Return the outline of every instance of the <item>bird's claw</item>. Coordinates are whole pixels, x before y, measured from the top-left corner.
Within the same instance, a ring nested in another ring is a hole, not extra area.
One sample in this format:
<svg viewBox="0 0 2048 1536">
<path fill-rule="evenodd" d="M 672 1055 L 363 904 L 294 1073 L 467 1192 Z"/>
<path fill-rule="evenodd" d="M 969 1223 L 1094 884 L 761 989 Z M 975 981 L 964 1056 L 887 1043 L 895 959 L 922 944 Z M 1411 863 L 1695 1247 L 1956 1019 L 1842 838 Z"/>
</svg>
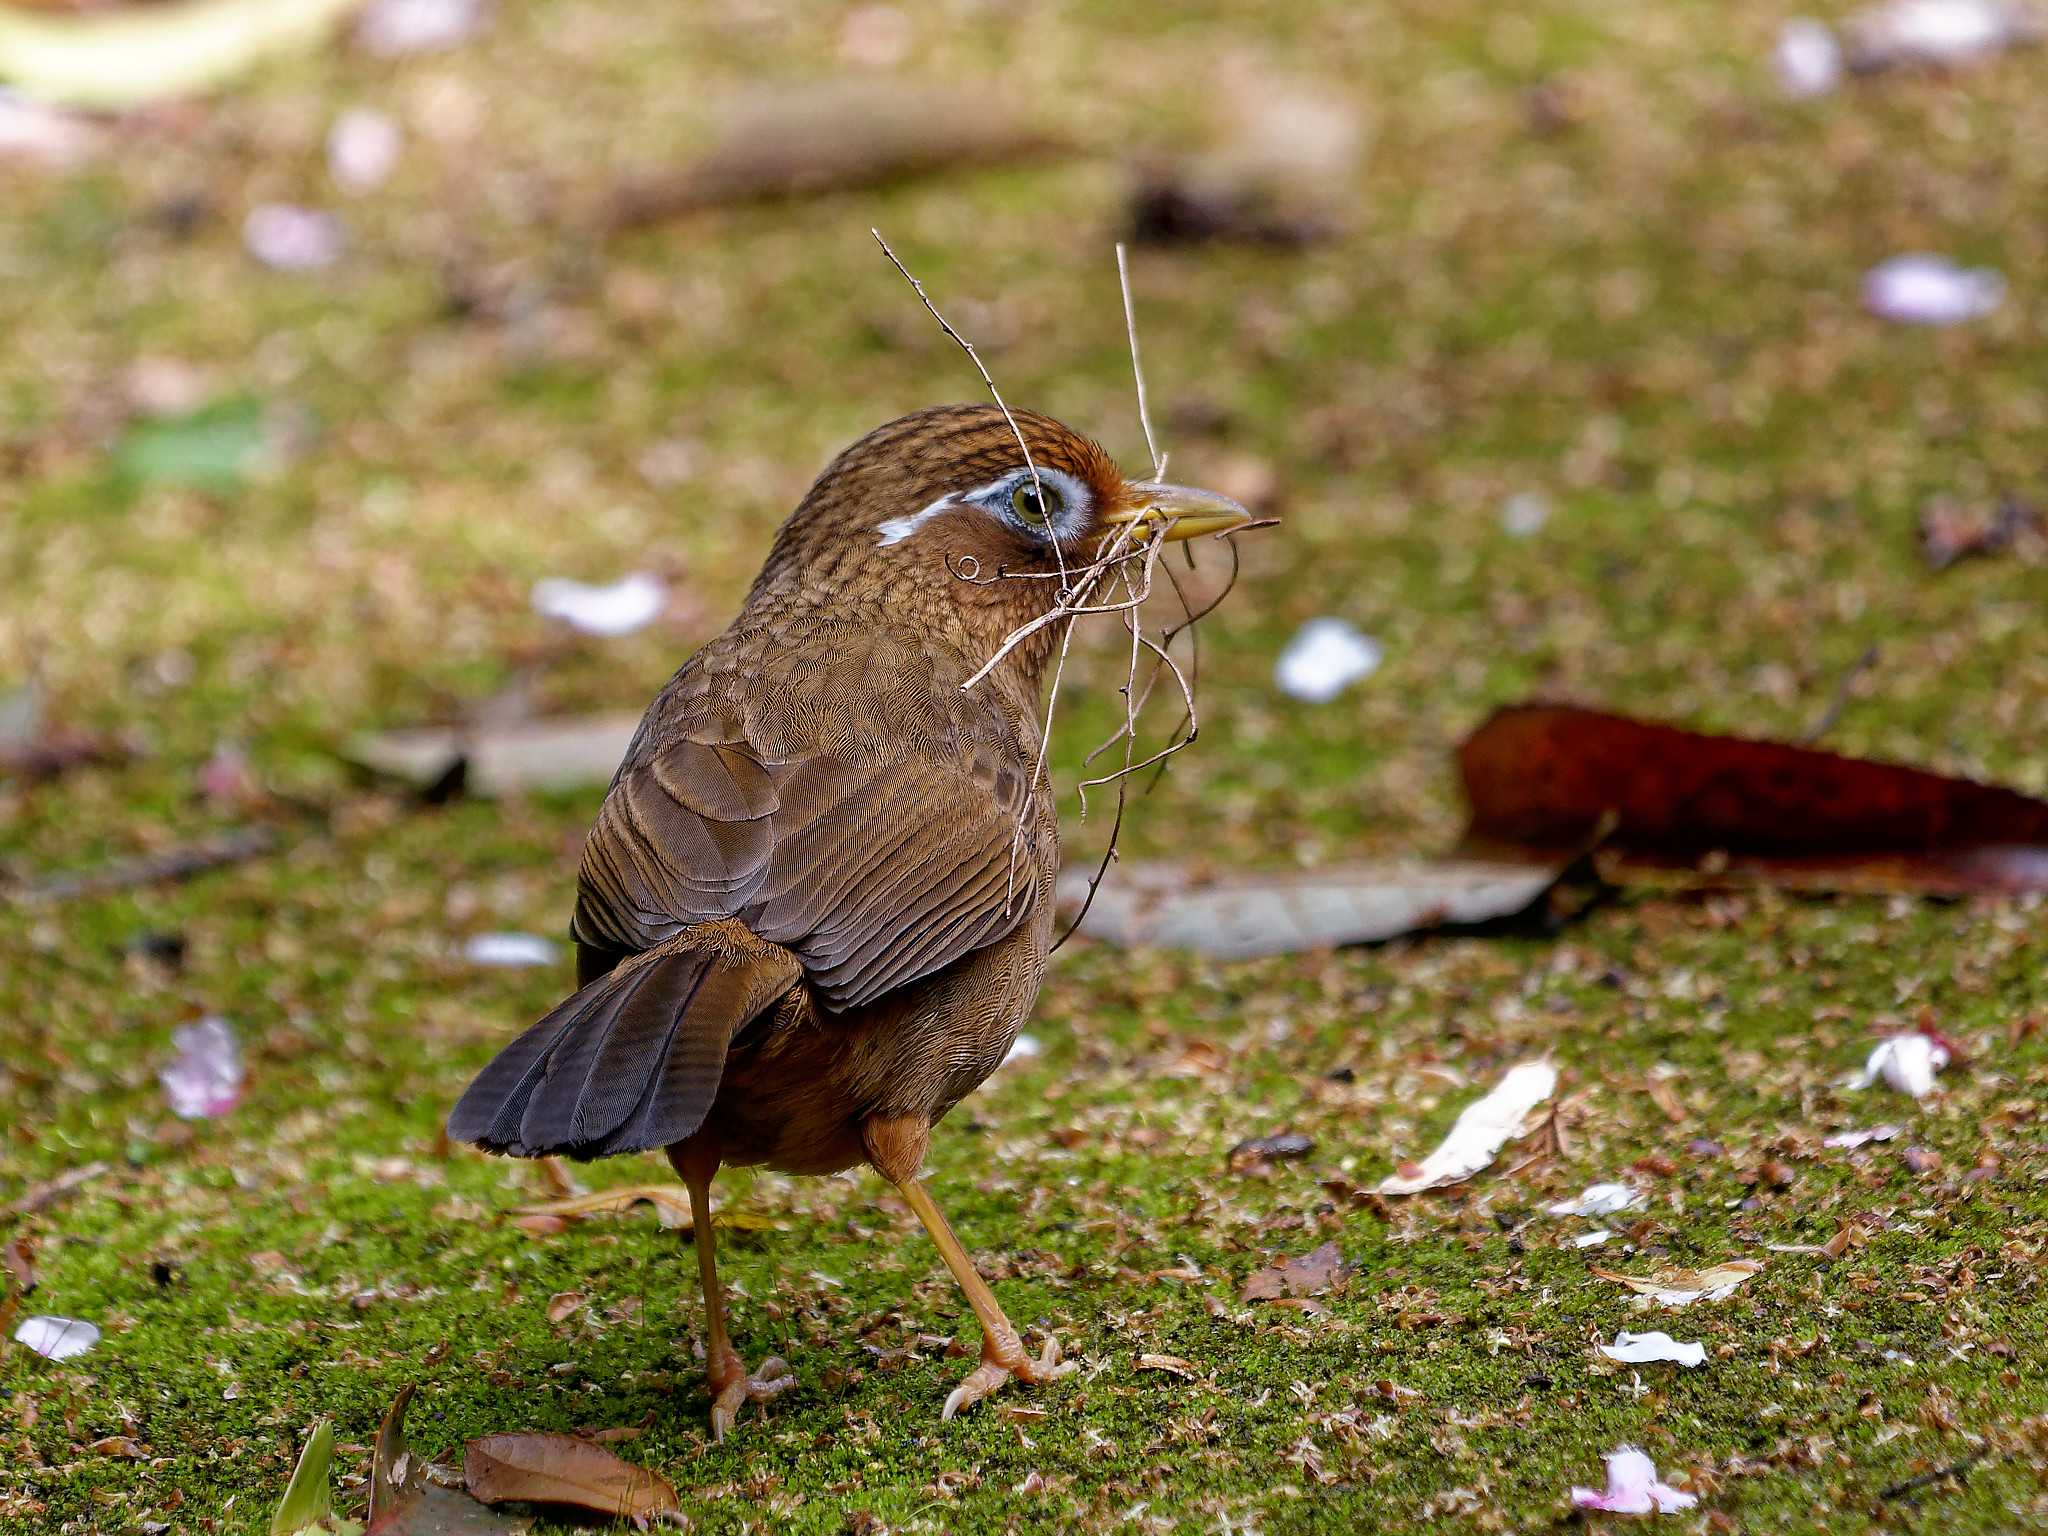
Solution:
<svg viewBox="0 0 2048 1536">
<path fill-rule="evenodd" d="M 749 1401 L 765 1403 L 782 1392 L 798 1385 L 798 1380 L 784 1360 L 771 1356 L 764 1360 L 757 1373 L 749 1374 L 736 1356 L 710 1368 L 707 1375 L 715 1397 L 709 1417 L 714 1440 L 721 1443 L 736 1421 L 741 1408 Z"/>
<path fill-rule="evenodd" d="M 960 1382 L 948 1397 L 942 1410 L 942 1421 L 949 1421 L 958 1413 L 1000 1390 L 1014 1377 L 1034 1386 L 1045 1383 L 1076 1369 L 1072 1363 L 1062 1363 L 1057 1341 L 1049 1337 L 1038 1359 L 1034 1361 L 1025 1351 L 1015 1335 L 999 1340 L 985 1334 L 981 1363 Z"/>
</svg>

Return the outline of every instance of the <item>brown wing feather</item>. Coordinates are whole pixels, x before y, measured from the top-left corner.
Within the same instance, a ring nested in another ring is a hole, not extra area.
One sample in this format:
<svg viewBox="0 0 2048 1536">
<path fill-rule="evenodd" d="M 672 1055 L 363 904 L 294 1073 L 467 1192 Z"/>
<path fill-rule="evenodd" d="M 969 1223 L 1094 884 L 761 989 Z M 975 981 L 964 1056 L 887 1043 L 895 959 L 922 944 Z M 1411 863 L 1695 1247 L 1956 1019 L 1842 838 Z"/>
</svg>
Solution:
<svg viewBox="0 0 2048 1536">
<path fill-rule="evenodd" d="M 1029 729 L 992 696 L 963 695 L 937 678 L 966 673 L 956 657 L 934 669 L 929 644 L 835 625 L 830 656 L 768 652 L 741 707 L 717 681 L 731 675 L 715 652 L 680 674 L 653 710 L 586 843 L 574 932 L 583 944 L 628 951 L 649 948 L 692 924 L 731 918 L 796 955 L 821 999 L 836 1010 L 856 1006 L 935 971 L 1014 930 L 1036 899 L 1042 807 L 1030 803 Z M 920 680 L 914 688 L 888 686 L 904 676 Z M 764 672 L 787 686 L 761 689 Z M 1027 841 L 1012 852 L 1021 820 Z"/>
</svg>

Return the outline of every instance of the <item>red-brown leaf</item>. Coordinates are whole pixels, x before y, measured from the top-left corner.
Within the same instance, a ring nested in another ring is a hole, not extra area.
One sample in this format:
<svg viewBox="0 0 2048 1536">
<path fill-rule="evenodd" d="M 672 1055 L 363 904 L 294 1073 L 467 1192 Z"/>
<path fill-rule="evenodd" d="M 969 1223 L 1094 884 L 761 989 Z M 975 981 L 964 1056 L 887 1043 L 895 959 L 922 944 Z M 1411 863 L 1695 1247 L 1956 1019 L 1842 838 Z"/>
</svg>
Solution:
<svg viewBox="0 0 2048 1536">
<path fill-rule="evenodd" d="M 1784 743 L 1705 734 L 1575 707 L 1535 704 L 1500 710 L 1462 745 L 1459 766 L 1471 814 L 1466 845 L 1477 851 L 1548 858 L 1585 845 L 1605 829 L 1603 868 L 1686 868 L 1708 861 L 1712 872 L 1804 888 L 1906 890 L 1961 894 L 2048 889 L 2048 804 L 2005 788 Z"/>
</svg>

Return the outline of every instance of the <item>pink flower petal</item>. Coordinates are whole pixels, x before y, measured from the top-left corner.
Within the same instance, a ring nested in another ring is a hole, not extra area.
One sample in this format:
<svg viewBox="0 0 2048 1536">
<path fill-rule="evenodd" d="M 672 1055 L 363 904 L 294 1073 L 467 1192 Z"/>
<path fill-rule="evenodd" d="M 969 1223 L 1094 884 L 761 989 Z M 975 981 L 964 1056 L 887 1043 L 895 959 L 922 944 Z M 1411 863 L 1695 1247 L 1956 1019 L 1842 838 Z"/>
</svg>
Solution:
<svg viewBox="0 0 2048 1536">
<path fill-rule="evenodd" d="M 1575 1506 L 1628 1514 L 1674 1513 L 1691 1507 L 1698 1501 L 1696 1496 L 1659 1482 L 1653 1461 L 1637 1447 L 1623 1446 L 1605 1456 L 1608 1484 L 1604 1491 L 1575 1486 L 1570 1493 Z"/>
<path fill-rule="evenodd" d="M 261 204 L 251 208 L 244 222 L 244 243 L 249 253 L 266 266 L 282 271 L 310 271 L 330 266 L 340 257 L 343 242 L 340 225 L 331 214 L 286 204 Z"/>
<path fill-rule="evenodd" d="M 157 1074 L 172 1112 L 184 1119 L 212 1118 L 227 1113 L 241 1100 L 245 1077 L 234 1034 L 224 1020 L 210 1015 L 194 1025 L 175 1030 L 172 1037 L 177 1056 Z"/>
</svg>

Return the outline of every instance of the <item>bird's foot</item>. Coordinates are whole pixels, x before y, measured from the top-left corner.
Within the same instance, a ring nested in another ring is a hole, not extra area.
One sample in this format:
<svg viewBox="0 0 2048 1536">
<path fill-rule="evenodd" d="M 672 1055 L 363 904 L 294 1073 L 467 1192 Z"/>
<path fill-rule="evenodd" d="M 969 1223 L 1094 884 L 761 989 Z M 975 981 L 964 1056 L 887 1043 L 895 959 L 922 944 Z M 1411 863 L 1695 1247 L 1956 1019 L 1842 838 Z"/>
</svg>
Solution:
<svg viewBox="0 0 2048 1536">
<path fill-rule="evenodd" d="M 722 1442 L 728 1430 L 732 1428 L 742 1407 L 749 1401 L 764 1403 L 800 1383 L 788 1364 L 778 1356 L 765 1359 L 757 1372 L 750 1374 L 735 1353 L 707 1362 L 707 1381 L 714 1399 L 710 1412 L 710 1423 L 715 1442 Z"/>
<path fill-rule="evenodd" d="M 1006 1330 L 1000 1335 L 984 1332 L 981 1363 L 960 1382 L 947 1399 L 942 1411 L 942 1420 L 951 1420 L 958 1412 L 997 1392 L 1014 1377 L 1028 1384 L 1040 1385 L 1075 1370 L 1074 1363 L 1062 1363 L 1057 1341 L 1049 1337 L 1040 1356 L 1033 1361 L 1014 1332 Z"/>
</svg>

